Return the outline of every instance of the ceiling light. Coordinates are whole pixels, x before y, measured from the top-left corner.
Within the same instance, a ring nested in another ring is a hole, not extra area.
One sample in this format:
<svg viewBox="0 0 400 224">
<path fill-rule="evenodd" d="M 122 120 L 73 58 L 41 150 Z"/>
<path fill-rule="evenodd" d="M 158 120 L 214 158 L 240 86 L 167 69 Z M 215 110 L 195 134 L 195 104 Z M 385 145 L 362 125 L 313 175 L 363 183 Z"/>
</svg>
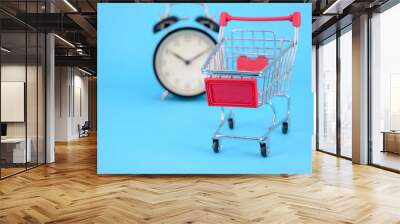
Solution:
<svg viewBox="0 0 400 224">
<path fill-rule="evenodd" d="M 7 53 L 10 53 L 12 51 L 6 48 L 2 47 L 1 46 L 1 51 L 3 51 Z"/>
<path fill-rule="evenodd" d="M 74 12 L 78 12 L 78 10 L 67 0 L 63 0 L 65 4 L 67 4 Z"/>
<path fill-rule="evenodd" d="M 62 41 L 66 44 L 73 48 L 75 48 L 75 45 L 65 39 L 60 36 L 56 34 L 53 35 L 58 38 L 58 39 Z"/>
<path fill-rule="evenodd" d="M 76 51 L 78 55 L 83 55 L 84 54 L 83 49 L 79 48 L 77 48 Z"/>
<path fill-rule="evenodd" d="M 326 15 L 327 14 L 342 14 L 344 9 L 346 8 L 354 2 L 356 0 L 337 0 L 325 10 L 324 11 L 322 14 Z"/>
<path fill-rule="evenodd" d="M 85 70 L 78 67 L 78 70 L 84 73 L 85 74 L 89 75 L 90 76 L 94 75 L 93 74 Z"/>
</svg>

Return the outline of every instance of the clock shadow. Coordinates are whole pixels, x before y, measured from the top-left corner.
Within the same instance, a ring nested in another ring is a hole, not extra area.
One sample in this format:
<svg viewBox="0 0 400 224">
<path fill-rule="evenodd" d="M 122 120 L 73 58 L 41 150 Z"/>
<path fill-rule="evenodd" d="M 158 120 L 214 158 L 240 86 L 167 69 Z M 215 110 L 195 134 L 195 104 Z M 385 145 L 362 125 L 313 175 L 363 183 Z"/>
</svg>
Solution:
<svg viewBox="0 0 400 224">
<path fill-rule="evenodd" d="M 204 101 L 206 104 L 207 99 L 206 94 L 198 95 L 200 96 L 188 97 L 178 96 L 171 93 L 164 99 L 161 99 L 161 94 L 157 96 L 155 96 L 153 97 L 158 99 L 157 100 L 168 102 L 199 102 Z"/>
</svg>

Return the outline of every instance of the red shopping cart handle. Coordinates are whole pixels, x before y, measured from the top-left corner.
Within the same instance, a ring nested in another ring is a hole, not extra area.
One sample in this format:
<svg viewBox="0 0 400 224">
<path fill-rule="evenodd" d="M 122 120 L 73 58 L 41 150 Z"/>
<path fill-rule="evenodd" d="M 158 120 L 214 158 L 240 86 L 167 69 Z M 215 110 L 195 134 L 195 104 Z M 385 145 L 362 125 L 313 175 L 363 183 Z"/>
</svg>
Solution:
<svg viewBox="0 0 400 224">
<path fill-rule="evenodd" d="M 228 22 L 231 21 L 290 21 L 294 27 L 300 27 L 301 23 L 301 13 L 299 12 L 295 12 L 288 16 L 270 17 L 242 17 L 232 16 L 228 13 L 226 12 L 222 12 L 220 16 L 219 25 L 222 26 L 227 26 Z"/>
</svg>

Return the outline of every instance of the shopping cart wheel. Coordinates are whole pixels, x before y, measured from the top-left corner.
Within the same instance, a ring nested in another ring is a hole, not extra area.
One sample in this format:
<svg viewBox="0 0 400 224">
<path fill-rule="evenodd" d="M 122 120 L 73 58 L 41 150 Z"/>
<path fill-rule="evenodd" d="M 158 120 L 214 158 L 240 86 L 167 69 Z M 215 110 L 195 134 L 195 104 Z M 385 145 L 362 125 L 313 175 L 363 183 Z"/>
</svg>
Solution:
<svg viewBox="0 0 400 224">
<path fill-rule="evenodd" d="M 228 121 L 229 130 L 230 129 L 234 129 L 234 122 L 233 118 L 229 118 Z"/>
<path fill-rule="evenodd" d="M 260 152 L 262 157 L 267 157 L 269 154 L 269 149 L 267 145 L 265 144 L 267 143 L 260 143 Z"/>
<path fill-rule="evenodd" d="M 212 146 L 214 153 L 219 153 L 220 149 L 220 147 L 219 140 L 217 139 L 213 139 L 213 143 Z"/>
<path fill-rule="evenodd" d="M 283 122 L 282 125 L 282 132 L 283 134 L 287 134 L 288 130 L 288 122 Z"/>
</svg>

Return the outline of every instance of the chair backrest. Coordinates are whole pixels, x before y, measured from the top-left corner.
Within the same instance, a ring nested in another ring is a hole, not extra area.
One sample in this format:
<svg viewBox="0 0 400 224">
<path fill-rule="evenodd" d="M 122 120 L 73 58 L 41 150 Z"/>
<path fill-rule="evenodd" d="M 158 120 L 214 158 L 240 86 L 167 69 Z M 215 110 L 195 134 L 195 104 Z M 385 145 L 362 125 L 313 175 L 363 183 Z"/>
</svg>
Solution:
<svg viewBox="0 0 400 224">
<path fill-rule="evenodd" d="M 89 121 L 85 121 L 84 126 L 83 124 L 82 128 L 86 128 L 86 129 L 90 128 L 90 124 Z"/>
</svg>

